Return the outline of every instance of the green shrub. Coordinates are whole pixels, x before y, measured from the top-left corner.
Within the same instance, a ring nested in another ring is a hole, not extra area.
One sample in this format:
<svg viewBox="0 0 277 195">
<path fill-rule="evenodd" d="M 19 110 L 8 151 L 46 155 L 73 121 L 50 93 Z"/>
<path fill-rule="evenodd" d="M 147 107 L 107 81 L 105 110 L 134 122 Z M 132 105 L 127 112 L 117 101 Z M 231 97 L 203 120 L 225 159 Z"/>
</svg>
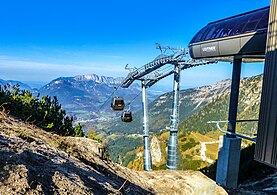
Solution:
<svg viewBox="0 0 277 195">
<path fill-rule="evenodd" d="M 181 145 L 181 151 L 185 151 L 189 149 L 194 147 L 200 143 L 196 141 L 192 138 L 190 138 L 189 141 L 184 144 Z"/>
<path fill-rule="evenodd" d="M 129 160 L 130 161 L 134 160 L 135 155 L 126 156 L 127 153 L 143 145 L 143 141 L 140 137 L 138 138 L 127 137 L 121 136 L 123 137 L 119 137 L 113 140 L 110 140 L 107 146 L 111 159 L 113 162 L 122 163 L 126 163 L 125 166 L 130 162 L 127 161 Z M 126 157 L 128 160 L 125 160 Z"/>
<path fill-rule="evenodd" d="M 82 125 L 79 123 L 74 129 L 74 136 L 77 137 L 84 137 L 84 133 L 82 129 L 83 125 Z"/>
<path fill-rule="evenodd" d="M 87 137 L 88 135 L 88 138 L 96 141 L 100 143 L 102 143 L 102 141 L 98 135 L 97 134 L 96 130 L 92 128 L 88 131 Z"/>
<path fill-rule="evenodd" d="M 79 124 L 75 129 L 72 124 L 74 118 L 67 116 L 65 111 L 61 107 L 56 96 L 52 98 L 48 96 L 44 96 L 39 99 L 39 93 L 37 96 L 33 96 L 31 92 L 29 91 L 19 89 L 19 85 L 12 86 L 6 85 L 3 87 L 0 86 L 0 109 L 5 110 L 14 116 L 26 122 L 32 123 L 41 128 L 47 131 L 56 133 L 60 135 L 69 136 L 83 136 L 82 126 Z"/>
</svg>

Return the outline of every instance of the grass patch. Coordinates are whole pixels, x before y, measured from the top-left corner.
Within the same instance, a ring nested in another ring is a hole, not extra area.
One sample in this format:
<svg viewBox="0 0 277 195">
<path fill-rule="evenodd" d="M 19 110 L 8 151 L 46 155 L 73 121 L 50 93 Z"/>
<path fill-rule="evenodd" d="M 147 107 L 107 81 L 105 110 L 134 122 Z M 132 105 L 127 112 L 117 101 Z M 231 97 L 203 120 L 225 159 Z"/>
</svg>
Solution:
<svg viewBox="0 0 277 195">
<path fill-rule="evenodd" d="M 214 160 L 218 158 L 218 144 L 206 144 L 206 150 L 207 148 L 206 152 L 206 156 L 209 158 Z"/>
</svg>

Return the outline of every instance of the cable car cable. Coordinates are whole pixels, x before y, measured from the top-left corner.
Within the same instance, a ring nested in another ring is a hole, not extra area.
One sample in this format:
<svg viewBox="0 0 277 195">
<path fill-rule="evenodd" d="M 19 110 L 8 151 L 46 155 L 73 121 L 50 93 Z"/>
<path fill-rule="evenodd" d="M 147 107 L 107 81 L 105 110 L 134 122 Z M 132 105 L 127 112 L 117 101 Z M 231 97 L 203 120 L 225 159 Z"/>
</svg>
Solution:
<svg viewBox="0 0 277 195">
<path fill-rule="evenodd" d="M 127 105 L 129 106 L 128 109 L 122 112 L 121 119 L 122 122 L 128 122 L 126 123 L 131 122 L 132 122 L 133 118 L 132 113 L 130 110 L 131 110 L 131 104 L 142 92 L 142 91 L 136 95 Z"/>
<path fill-rule="evenodd" d="M 131 106 L 129 105 L 134 102 L 134 100 L 143 92 L 141 91 L 127 104 L 127 105 Z"/>
<path fill-rule="evenodd" d="M 115 95 L 115 92 L 122 86 L 120 85 L 116 87 L 114 87 L 114 91 L 110 94 L 106 100 L 101 106 L 98 110 L 99 111 L 103 108 L 105 104 L 109 101 L 111 97 Z"/>
</svg>

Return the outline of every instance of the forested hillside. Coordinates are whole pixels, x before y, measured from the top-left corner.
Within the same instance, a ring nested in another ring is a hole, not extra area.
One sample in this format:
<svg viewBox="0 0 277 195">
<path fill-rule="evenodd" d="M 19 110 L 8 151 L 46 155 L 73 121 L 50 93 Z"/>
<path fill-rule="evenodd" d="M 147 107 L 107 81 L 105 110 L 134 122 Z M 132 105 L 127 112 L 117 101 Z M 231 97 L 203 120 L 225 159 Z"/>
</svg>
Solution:
<svg viewBox="0 0 277 195">
<path fill-rule="evenodd" d="M 179 144 L 179 169 L 198 169 L 213 162 L 217 157 L 218 137 L 221 133 L 217 129 L 216 125 L 206 123 L 209 121 L 227 120 L 229 103 L 230 87 L 230 80 L 225 80 L 214 85 L 181 91 L 180 117 L 179 134 L 178 138 Z M 166 127 L 169 126 L 169 119 L 171 108 L 172 94 L 168 93 L 159 97 L 149 106 L 150 122 L 150 131 L 153 136 L 157 138 L 162 156 L 161 161 L 153 165 L 160 169 L 165 168 L 166 158 L 166 150 L 169 133 Z M 250 78 L 245 78 L 241 80 L 241 86 L 239 98 L 238 119 L 257 119 L 258 115 L 262 82 L 262 75 L 258 75 Z M 120 149 L 124 144 L 124 140 L 121 135 L 120 139 L 113 139 L 112 143 L 117 145 L 116 150 L 116 155 L 114 155 L 114 147 L 109 147 L 109 149 L 112 159 L 118 162 L 120 156 L 120 162 L 133 168 L 142 170 L 142 144 L 138 146 L 137 137 L 132 143 L 129 137 L 128 145 L 132 146 L 126 155 L 126 145 L 122 153 Z M 253 136 L 257 129 L 257 122 L 238 123 L 237 132 Z M 134 133 L 134 129 L 133 125 L 124 124 L 119 132 L 130 133 Z M 142 134 L 142 121 L 138 120 L 133 124 L 137 124 L 136 133 Z M 226 128 L 226 124 L 222 124 L 222 128 Z M 155 149 L 152 153 L 158 152 Z M 113 130 L 117 133 L 117 128 Z M 133 158 L 131 162 L 127 162 Z M 126 159 L 122 158 L 124 155 Z"/>
<path fill-rule="evenodd" d="M 230 86 L 230 80 L 225 80 L 211 86 L 206 86 L 184 90 L 180 90 L 180 121 L 183 121 L 190 117 L 192 114 L 197 113 L 200 109 L 214 98 L 221 94 L 227 92 Z M 158 133 L 164 130 L 169 126 L 171 112 L 172 102 L 172 92 L 169 92 L 160 96 L 149 104 L 149 119 L 150 129 L 152 133 Z M 138 134 L 142 132 L 142 111 L 134 113 L 134 120 L 130 123 L 120 123 L 119 120 L 114 122 L 116 124 L 108 128 L 110 134 L 114 133 L 133 134 Z"/>
</svg>

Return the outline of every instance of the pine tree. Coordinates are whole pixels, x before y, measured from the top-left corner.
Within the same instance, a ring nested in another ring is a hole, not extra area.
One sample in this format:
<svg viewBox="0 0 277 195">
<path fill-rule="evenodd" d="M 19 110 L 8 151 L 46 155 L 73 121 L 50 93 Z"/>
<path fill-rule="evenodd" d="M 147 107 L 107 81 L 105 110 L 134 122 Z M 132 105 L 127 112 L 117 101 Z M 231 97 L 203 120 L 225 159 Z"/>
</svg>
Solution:
<svg viewBox="0 0 277 195">
<path fill-rule="evenodd" d="M 69 136 L 84 136 L 82 128 L 83 126 L 79 124 L 79 125 L 74 128 L 73 125 L 73 117 L 67 116 L 65 110 L 63 110 L 61 105 L 58 101 L 58 99 L 55 95 L 52 100 L 52 98 L 48 96 L 44 96 L 39 99 L 39 95 L 34 97 L 30 91 L 22 90 L 19 89 L 19 85 L 12 86 L 8 84 L 6 84 L 3 89 L 0 85 L 0 104 L 1 110 L 8 110 L 10 114 L 23 120 L 27 122 L 30 122 L 42 128 L 47 131 L 51 131 L 60 135 Z"/>
</svg>

